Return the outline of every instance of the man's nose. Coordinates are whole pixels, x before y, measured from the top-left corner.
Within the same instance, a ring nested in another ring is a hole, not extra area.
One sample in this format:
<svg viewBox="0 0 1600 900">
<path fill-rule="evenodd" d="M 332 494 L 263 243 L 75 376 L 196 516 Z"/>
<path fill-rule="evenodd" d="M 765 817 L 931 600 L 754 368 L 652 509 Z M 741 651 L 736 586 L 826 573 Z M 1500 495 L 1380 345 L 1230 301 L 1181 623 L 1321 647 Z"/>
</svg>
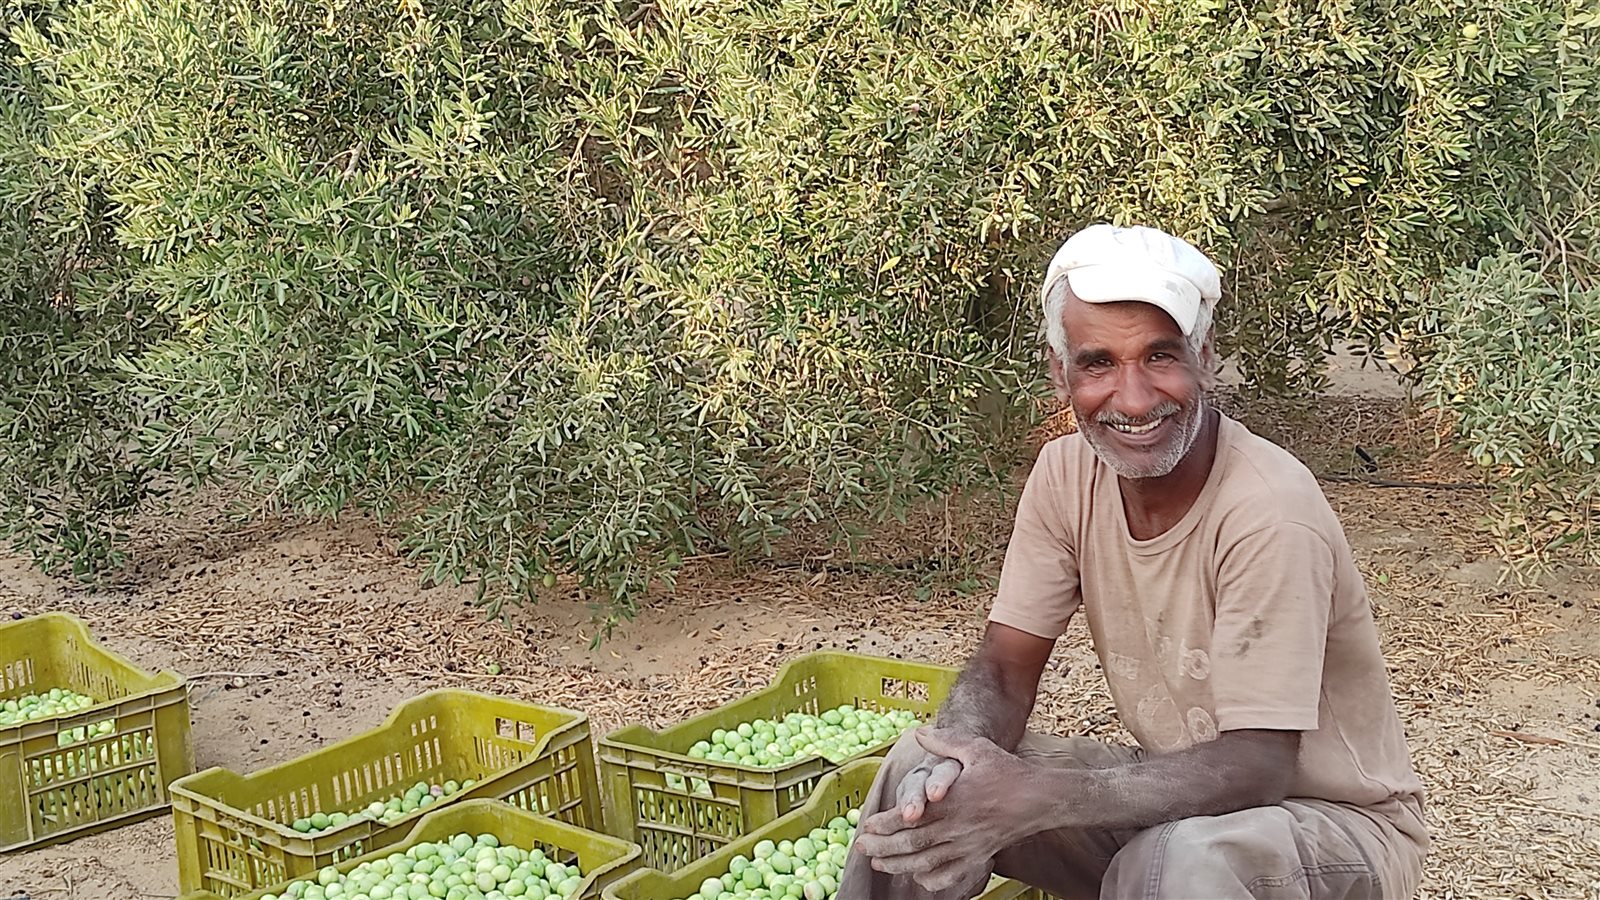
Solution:
<svg viewBox="0 0 1600 900">
<path fill-rule="evenodd" d="M 1148 416 L 1160 405 L 1161 399 L 1147 374 L 1135 367 L 1124 367 L 1119 370 L 1119 377 L 1112 405 L 1119 414 L 1130 419 L 1141 419 Z"/>
</svg>

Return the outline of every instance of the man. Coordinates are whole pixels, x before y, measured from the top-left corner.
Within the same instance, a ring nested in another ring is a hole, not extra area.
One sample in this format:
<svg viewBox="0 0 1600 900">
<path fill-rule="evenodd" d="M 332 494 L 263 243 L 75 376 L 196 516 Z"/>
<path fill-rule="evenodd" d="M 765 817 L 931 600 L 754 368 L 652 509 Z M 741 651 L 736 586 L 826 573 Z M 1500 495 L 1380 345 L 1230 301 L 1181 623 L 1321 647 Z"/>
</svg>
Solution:
<svg viewBox="0 0 1600 900">
<path fill-rule="evenodd" d="M 1070 237 L 1050 263 L 1042 290 L 1052 382 L 1075 412 L 1079 431 L 1044 446 L 1023 492 L 986 634 L 931 728 L 907 735 L 893 749 L 864 805 L 862 825 L 842 879 L 839 900 L 973 898 L 993 873 L 1020 879 L 1058 898 L 1374 898 L 1406 898 L 1416 890 L 1428 842 L 1420 785 L 1410 763 L 1364 587 L 1341 527 L 1312 475 L 1293 457 L 1207 405 L 1216 361 L 1210 320 L 1221 289 L 1217 270 L 1196 247 L 1157 230 L 1096 225 Z M 1025 732 L 1040 678 L 1055 642 L 1081 608 L 1119 715 L 1140 746 L 1136 749 Z"/>
</svg>

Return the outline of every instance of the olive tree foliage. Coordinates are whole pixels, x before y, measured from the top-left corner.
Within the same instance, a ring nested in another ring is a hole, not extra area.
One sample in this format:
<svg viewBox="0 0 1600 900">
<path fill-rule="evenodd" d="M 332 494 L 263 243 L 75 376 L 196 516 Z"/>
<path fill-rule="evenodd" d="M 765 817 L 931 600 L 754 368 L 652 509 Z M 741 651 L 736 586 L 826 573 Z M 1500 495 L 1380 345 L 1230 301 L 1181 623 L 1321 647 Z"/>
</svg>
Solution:
<svg viewBox="0 0 1600 900">
<path fill-rule="evenodd" d="M 145 347 L 152 332 L 135 302 L 123 290 L 104 198 L 83 179 L 83 169 L 70 160 L 58 165 L 39 149 L 48 139 L 47 117 L 35 72 L 18 63 L 10 35 L 19 26 L 45 22 L 58 5 L 7 0 L 0 4 L 0 194 L 0 530 L 51 568 L 83 576 L 117 555 L 119 511 L 128 509 L 144 495 L 145 469 L 128 450 L 138 414 L 116 366 Z M 81 298 L 73 285 L 86 288 Z"/>
<path fill-rule="evenodd" d="M 1600 314 L 1600 133 L 1597 129 L 1587 140 L 1535 161 L 1538 177 L 1504 192 L 1505 197 L 1524 195 L 1515 212 L 1515 238 L 1499 251 L 1451 271 L 1436 284 L 1419 318 L 1418 341 L 1425 364 L 1421 371 L 1428 402 L 1453 416 L 1458 444 L 1473 457 L 1494 489 L 1496 504 L 1491 529 L 1505 554 L 1534 570 L 1560 557 L 1600 564 Z"/>
<path fill-rule="evenodd" d="M 1545 262 L 1534 255 L 1507 251 L 1453 273 L 1439 285 L 1442 339 L 1427 374 L 1432 402 L 1455 413 L 1460 441 L 1485 471 L 1498 496 L 1493 531 L 1507 555 L 1540 563 L 1560 555 L 1600 562 L 1600 429 L 1600 356 L 1600 283 L 1591 276 L 1578 278 L 1559 260 Z"/>
<path fill-rule="evenodd" d="M 1045 258 L 1070 231 L 1094 221 L 1154 223 L 1192 239 L 1223 261 L 1231 293 L 1220 320 L 1252 388 L 1283 391 L 1317 383 L 1322 348 L 1336 336 L 1399 334 L 1415 316 L 1414 293 L 1449 267 L 1485 254 L 1508 225 L 1483 194 L 1531 153 L 1530 110 L 1559 132 L 1593 101 L 1594 12 L 1557 0 L 1510 0 L 1493 7 L 1446 2 L 820 0 L 611 2 L 607 0 L 78 0 L 41 9 L 9 3 L 10 61 L 2 182 L 19 259 L 0 283 L 20 301 L 4 352 L 4 449 L 27 464 L 5 473 L 4 524 L 15 542 L 87 569 L 115 550 L 115 526 L 153 487 L 225 484 L 302 513 L 368 509 L 394 522 L 436 580 L 475 580 L 495 604 L 567 572 L 626 614 L 643 589 L 707 548 L 757 554 L 800 522 L 847 528 L 895 514 L 921 499 L 996 473 L 1039 384 L 1036 283 Z"/>
</svg>

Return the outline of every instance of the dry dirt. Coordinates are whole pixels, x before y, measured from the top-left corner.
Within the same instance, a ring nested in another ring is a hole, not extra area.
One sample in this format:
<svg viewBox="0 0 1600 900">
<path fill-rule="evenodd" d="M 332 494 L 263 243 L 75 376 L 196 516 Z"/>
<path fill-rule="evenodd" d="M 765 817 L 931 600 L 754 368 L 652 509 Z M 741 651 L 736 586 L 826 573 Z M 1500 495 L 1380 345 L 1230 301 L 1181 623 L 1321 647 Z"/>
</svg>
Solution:
<svg viewBox="0 0 1600 900">
<path fill-rule="evenodd" d="M 739 567 L 720 559 L 691 560 L 674 595 L 649 605 L 597 651 L 589 651 L 589 614 L 564 585 L 505 624 L 486 622 L 459 588 L 421 588 L 417 567 L 398 557 L 392 538 L 363 518 L 316 523 L 274 518 L 238 525 L 218 502 L 143 520 L 134 531 L 133 562 L 120 585 L 92 593 L 40 576 L 14 557 L 0 557 L 0 617 L 61 609 L 82 616 L 103 641 L 148 668 L 172 668 L 192 677 L 193 739 L 198 764 L 250 772 L 376 725 L 397 702 L 433 687 L 464 685 L 588 710 L 598 733 L 629 721 L 660 726 L 764 684 L 784 659 L 828 645 L 957 663 L 977 638 L 1007 530 L 1006 499 L 989 497 L 934 510 L 883 537 L 885 559 L 933 558 L 946 568 L 939 577 L 812 558 Z M 1528 587 L 1509 575 L 1477 529 L 1482 493 L 1474 490 L 1390 488 L 1330 481 L 1326 486 L 1368 579 L 1418 767 L 1429 787 L 1436 844 L 1422 894 L 1426 898 L 1600 898 L 1600 572 L 1569 569 Z M 53 848 L 0 857 L 0 899 L 23 893 L 34 900 L 171 897 L 177 890 L 170 821 L 164 817 Z M 1251 425 L 1297 450 L 1318 473 L 1345 473 L 1356 442 L 1378 458 L 1389 478 L 1456 481 L 1472 477 L 1429 446 L 1427 426 L 1399 420 L 1397 404 L 1340 401 L 1308 425 L 1261 417 Z M 1077 625 L 1056 651 L 1034 726 L 1064 732 L 1119 735 L 1083 629 Z M 949 588 L 962 575 L 980 585 L 965 594 Z"/>
</svg>

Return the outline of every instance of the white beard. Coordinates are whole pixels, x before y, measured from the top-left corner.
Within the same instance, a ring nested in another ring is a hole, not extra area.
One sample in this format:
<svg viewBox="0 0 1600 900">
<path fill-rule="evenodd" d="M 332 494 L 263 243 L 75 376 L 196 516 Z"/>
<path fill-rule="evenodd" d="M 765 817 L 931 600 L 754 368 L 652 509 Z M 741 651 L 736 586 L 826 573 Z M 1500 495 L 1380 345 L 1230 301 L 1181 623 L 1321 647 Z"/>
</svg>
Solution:
<svg viewBox="0 0 1600 900">
<path fill-rule="evenodd" d="M 1205 397 L 1202 393 L 1188 409 L 1177 412 L 1175 421 L 1176 433 L 1160 455 L 1146 462 L 1134 463 L 1119 457 L 1114 446 L 1106 438 L 1102 430 L 1110 428 L 1109 424 L 1089 419 L 1074 406 L 1074 411 L 1080 424 L 1080 431 L 1096 456 L 1119 476 L 1130 479 L 1158 478 L 1170 474 L 1189 453 L 1200 434 L 1207 405 Z"/>
</svg>

